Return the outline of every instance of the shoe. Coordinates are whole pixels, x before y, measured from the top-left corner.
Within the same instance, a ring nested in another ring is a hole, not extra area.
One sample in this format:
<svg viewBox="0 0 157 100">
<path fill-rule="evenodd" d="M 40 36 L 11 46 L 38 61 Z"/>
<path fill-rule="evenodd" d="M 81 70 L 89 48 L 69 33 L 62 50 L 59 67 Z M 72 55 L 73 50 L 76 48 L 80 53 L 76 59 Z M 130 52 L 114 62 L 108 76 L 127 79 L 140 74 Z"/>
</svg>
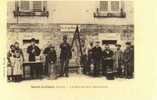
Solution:
<svg viewBox="0 0 157 100">
<path fill-rule="evenodd" d="M 66 73 L 65 77 L 69 77 L 68 73 L 67 75 Z"/>
</svg>

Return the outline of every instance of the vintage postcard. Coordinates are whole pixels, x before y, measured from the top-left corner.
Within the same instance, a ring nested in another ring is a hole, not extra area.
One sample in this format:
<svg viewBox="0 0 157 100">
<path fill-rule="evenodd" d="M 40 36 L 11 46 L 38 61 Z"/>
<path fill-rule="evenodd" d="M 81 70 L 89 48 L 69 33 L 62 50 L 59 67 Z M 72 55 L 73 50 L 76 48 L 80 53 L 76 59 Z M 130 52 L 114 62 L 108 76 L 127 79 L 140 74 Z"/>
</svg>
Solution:
<svg viewBox="0 0 157 100">
<path fill-rule="evenodd" d="M 2 46 L 2 56 L 1 60 L 2 64 L 1 70 L 2 82 L 2 86 L 4 90 L 4 96 L 16 96 L 11 99 L 14 99 L 34 100 L 35 98 L 40 100 L 44 99 L 71 100 L 76 99 L 81 100 L 82 96 L 87 96 L 86 99 L 97 100 L 100 96 L 100 100 L 108 99 L 115 100 L 115 99 L 122 100 L 146 100 L 155 99 L 153 97 L 154 85 L 151 85 L 151 82 L 155 76 L 150 78 L 146 81 L 142 78 L 143 70 L 145 71 L 144 67 L 149 67 L 147 66 L 141 66 L 138 62 L 143 53 L 140 49 L 140 31 L 140 22 L 135 19 L 140 19 L 140 17 L 136 17 L 136 7 L 136 1 L 132 0 L 92 0 L 88 1 L 72 0 L 66 0 L 62 1 L 58 0 L 9 0 L 3 2 L 2 6 L 4 9 L 5 16 L 2 16 L 2 21 L 1 25 L 4 29 L 1 39 L 5 40 Z M 146 91 L 140 91 L 145 88 L 144 84 L 146 84 Z M 46 94 L 46 97 L 42 96 L 42 93 Z M 5 97 L 5 100 L 9 100 L 9 97 Z M 141 73 L 138 72 L 141 67 Z M 145 73 L 146 77 L 149 72 Z M 152 74 L 148 75 L 152 76 Z"/>
</svg>

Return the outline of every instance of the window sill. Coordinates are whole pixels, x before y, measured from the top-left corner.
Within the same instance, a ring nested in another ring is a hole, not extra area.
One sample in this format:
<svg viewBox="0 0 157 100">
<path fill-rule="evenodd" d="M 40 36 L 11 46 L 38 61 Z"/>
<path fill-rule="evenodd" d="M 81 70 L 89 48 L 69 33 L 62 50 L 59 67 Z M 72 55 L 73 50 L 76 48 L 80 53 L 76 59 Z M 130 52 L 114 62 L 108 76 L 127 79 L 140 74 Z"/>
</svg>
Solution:
<svg viewBox="0 0 157 100">
<path fill-rule="evenodd" d="M 95 11 L 93 15 L 95 19 L 96 18 L 125 18 L 126 17 L 126 13 L 125 12 L 121 13 L 119 12 L 115 13 L 117 12 L 112 13 L 108 12 L 109 13 L 96 12 Z"/>
<path fill-rule="evenodd" d="M 37 17 L 35 16 L 40 17 L 48 17 L 49 16 L 49 12 L 47 11 L 31 11 L 27 12 L 19 11 L 13 11 L 14 17 Z"/>
</svg>

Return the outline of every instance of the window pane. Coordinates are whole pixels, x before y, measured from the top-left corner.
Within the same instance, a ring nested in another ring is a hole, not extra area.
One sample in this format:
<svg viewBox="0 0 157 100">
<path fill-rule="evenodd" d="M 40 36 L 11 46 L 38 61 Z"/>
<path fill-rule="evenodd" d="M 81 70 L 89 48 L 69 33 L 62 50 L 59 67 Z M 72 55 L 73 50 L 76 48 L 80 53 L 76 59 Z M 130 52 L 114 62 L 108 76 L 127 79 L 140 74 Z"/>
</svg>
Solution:
<svg viewBox="0 0 157 100">
<path fill-rule="evenodd" d="M 119 11 L 119 1 L 111 1 L 111 10 L 114 11 Z"/>
<path fill-rule="evenodd" d="M 30 6 L 29 3 L 31 2 L 27 1 L 21 1 L 20 5 L 21 3 L 20 8 L 22 10 L 29 10 Z"/>
<path fill-rule="evenodd" d="M 107 11 L 108 9 L 108 1 L 100 1 L 100 11 Z"/>
<path fill-rule="evenodd" d="M 33 1 L 33 10 L 37 11 L 41 11 L 42 9 L 42 1 Z"/>
</svg>

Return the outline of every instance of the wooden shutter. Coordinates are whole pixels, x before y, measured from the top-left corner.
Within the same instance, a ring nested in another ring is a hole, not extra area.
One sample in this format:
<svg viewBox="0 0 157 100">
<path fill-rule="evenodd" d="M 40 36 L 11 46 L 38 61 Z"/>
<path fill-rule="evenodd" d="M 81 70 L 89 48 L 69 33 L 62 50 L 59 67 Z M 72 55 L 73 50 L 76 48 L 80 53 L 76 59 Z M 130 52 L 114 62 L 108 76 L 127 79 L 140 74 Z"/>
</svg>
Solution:
<svg viewBox="0 0 157 100">
<path fill-rule="evenodd" d="M 100 11 L 108 11 L 108 1 L 100 1 Z"/>
</svg>

